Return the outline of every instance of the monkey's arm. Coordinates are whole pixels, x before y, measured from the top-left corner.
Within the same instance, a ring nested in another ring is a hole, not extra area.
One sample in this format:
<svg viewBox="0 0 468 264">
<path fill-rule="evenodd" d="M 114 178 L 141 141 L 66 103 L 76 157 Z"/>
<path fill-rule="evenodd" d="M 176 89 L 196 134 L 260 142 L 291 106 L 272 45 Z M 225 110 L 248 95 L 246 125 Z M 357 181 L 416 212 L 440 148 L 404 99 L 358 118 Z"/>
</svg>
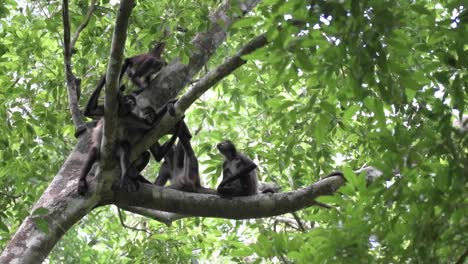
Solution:
<svg viewBox="0 0 468 264">
<path fill-rule="evenodd" d="M 174 134 L 170 139 L 161 146 L 159 143 L 160 142 L 157 142 L 150 147 L 150 151 L 153 156 L 157 162 L 160 162 L 169 152 L 173 146 L 177 137 L 177 134 Z"/>
<path fill-rule="evenodd" d="M 84 112 L 83 114 L 88 117 L 102 117 L 104 114 L 104 106 L 100 105 L 98 105 L 98 101 L 100 93 L 105 84 L 106 80 L 105 74 L 101 79 L 98 85 L 91 95 L 85 107 Z"/>
<path fill-rule="evenodd" d="M 171 170 L 170 165 L 166 160 L 161 166 L 159 172 L 159 173 L 155 181 L 155 185 L 160 186 L 164 186 L 166 183 L 171 177 Z"/>
<path fill-rule="evenodd" d="M 252 161 L 248 158 L 243 156 L 240 156 L 241 162 L 241 167 L 239 171 L 228 176 L 224 178 L 220 185 L 221 186 L 223 186 L 241 177 L 248 177 L 249 173 L 257 168 L 257 165 Z"/>
</svg>

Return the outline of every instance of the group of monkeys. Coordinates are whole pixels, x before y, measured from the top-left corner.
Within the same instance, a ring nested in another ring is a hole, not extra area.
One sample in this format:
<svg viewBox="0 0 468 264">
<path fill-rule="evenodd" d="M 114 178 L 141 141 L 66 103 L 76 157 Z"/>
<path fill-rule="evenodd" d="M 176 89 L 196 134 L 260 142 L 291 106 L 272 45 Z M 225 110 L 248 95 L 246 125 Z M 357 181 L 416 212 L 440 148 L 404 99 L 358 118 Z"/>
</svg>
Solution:
<svg viewBox="0 0 468 264">
<path fill-rule="evenodd" d="M 155 110 L 150 107 L 143 109 L 136 107 L 136 96 L 147 88 L 152 80 L 167 63 L 161 56 L 165 43 L 159 43 L 149 52 L 125 59 L 120 73 L 119 82 L 125 74 L 138 87 L 134 92 L 124 95 L 125 86 L 121 85 L 118 94 L 118 115 L 120 123 L 118 135 L 117 153 L 119 157 L 121 169 L 121 186 L 126 186 L 130 192 L 138 189 L 140 183 L 152 184 L 140 174 L 149 162 L 151 154 L 159 162 L 164 159 L 154 184 L 164 186 L 169 179 L 171 188 L 191 192 L 217 194 L 228 197 L 253 195 L 259 193 L 259 186 L 256 171 L 257 166 L 253 161 L 243 154 L 238 152 L 232 142 L 227 140 L 217 144 L 217 148 L 224 157 L 222 181 L 216 190 L 205 188 L 201 186 L 197 159 L 190 143 L 192 135 L 183 119 L 178 122 L 171 131 L 172 136 L 168 141 L 161 145 L 157 142 L 141 155 L 132 163 L 130 160 L 131 146 L 150 129 L 158 124 L 163 115 L 167 112 L 171 115 L 175 115 L 174 104 L 176 100 L 170 101 L 159 109 Z M 85 162 L 80 173 L 78 185 L 78 193 L 83 196 L 88 190 L 86 177 L 95 162 L 99 161 L 101 144 L 104 125 L 104 106 L 98 104 L 99 95 L 106 82 L 104 75 L 84 108 L 84 115 L 95 120 L 78 129 L 74 136 L 78 137 L 89 128 L 91 135 L 91 145 Z M 265 189 L 261 192 L 275 192 L 271 189 Z M 180 139 L 175 145 L 176 138 Z"/>
</svg>

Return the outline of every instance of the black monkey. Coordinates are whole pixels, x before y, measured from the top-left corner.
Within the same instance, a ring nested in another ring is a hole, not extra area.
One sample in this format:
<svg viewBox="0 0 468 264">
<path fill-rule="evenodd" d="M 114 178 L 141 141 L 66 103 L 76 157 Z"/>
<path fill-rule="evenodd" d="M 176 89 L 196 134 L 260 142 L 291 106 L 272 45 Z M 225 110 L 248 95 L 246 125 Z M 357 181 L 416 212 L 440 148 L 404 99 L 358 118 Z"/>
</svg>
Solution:
<svg viewBox="0 0 468 264">
<path fill-rule="evenodd" d="M 151 80 L 157 72 L 158 73 L 167 63 L 161 56 L 165 46 L 165 42 L 159 42 L 150 52 L 138 55 L 125 59 L 121 71 L 120 78 L 122 78 L 122 75 L 126 72 L 128 76 L 132 81 L 136 85 L 140 88 L 133 93 L 138 94 L 142 92 L 146 88 L 147 88 Z"/>
<path fill-rule="evenodd" d="M 161 56 L 165 46 L 165 42 L 160 42 L 149 52 L 131 57 L 124 60 L 119 77 L 119 83 L 120 83 L 124 74 L 127 73 L 127 76 L 131 79 L 134 84 L 138 86 L 138 89 L 133 92 L 134 95 L 137 95 L 147 88 L 153 76 L 159 72 L 167 63 Z M 104 86 L 106 82 L 106 77 L 107 76 L 103 75 L 94 93 L 101 90 Z M 124 93 L 125 86 L 122 85 L 119 90 Z M 98 109 L 103 111 L 103 107 Z M 93 95 L 90 97 L 93 98 Z"/>
<path fill-rule="evenodd" d="M 128 189 L 138 189 L 138 182 L 149 182 L 138 173 L 146 166 L 149 160 L 148 154 L 142 154 L 147 156 L 140 157 L 136 160 L 143 163 L 134 168 L 131 163 L 129 157 L 132 144 L 144 134 L 148 130 L 158 123 L 160 119 L 168 110 L 170 114 L 174 114 L 173 103 L 170 102 L 155 112 L 151 108 L 141 111 L 135 106 L 135 98 L 131 95 L 123 95 L 120 90 L 118 94 L 119 105 L 118 115 L 122 123 L 118 136 L 121 140 L 118 145 L 118 150 L 121 166 L 122 173 L 121 184 L 128 185 Z M 87 192 L 88 187 L 86 181 L 86 177 L 95 162 L 99 160 L 100 156 L 100 149 L 104 124 L 104 107 L 98 104 L 98 98 L 103 86 L 102 84 L 104 77 L 100 83 L 92 94 L 84 110 L 84 114 L 89 117 L 100 117 L 95 126 L 91 128 L 91 146 L 87 158 L 80 174 L 78 188 L 78 193 L 82 195 Z M 178 133 L 174 133 L 174 136 L 162 146 L 156 143 L 150 148 L 156 160 L 160 161 L 174 143 Z M 78 136 L 85 130 L 77 131 Z"/>
<path fill-rule="evenodd" d="M 256 171 L 257 166 L 253 161 L 243 154 L 238 152 L 232 142 L 228 140 L 226 140 L 217 144 L 217 148 L 224 157 L 225 160 L 223 164 L 223 179 L 217 189 L 218 194 L 222 196 L 248 196 L 258 194 L 258 181 Z"/>
<path fill-rule="evenodd" d="M 199 173 L 198 161 L 192 148 L 189 140 L 186 140 L 188 136 L 182 137 L 179 136 L 179 140 L 176 146 L 173 146 L 169 151 L 164 158 L 164 161 L 160 168 L 159 173 L 156 179 L 155 184 L 159 186 L 164 186 L 169 179 L 171 183 L 169 187 L 175 189 L 188 192 L 192 192 L 210 194 L 216 194 L 215 190 L 203 187 L 201 184 Z M 186 133 L 186 131 L 181 131 L 178 133 Z"/>
</svg>

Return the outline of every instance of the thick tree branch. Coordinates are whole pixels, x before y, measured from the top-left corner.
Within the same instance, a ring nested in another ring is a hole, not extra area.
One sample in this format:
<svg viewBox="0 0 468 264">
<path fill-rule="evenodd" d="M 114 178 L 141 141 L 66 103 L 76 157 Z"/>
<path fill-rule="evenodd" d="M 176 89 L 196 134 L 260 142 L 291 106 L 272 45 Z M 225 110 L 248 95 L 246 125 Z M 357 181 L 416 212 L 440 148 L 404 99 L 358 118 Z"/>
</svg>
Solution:
<svg viewBox="0 0 468 264">
<path fill-rule="evenodd" d="M 70 49 L 73 50 L 80 34 L 88 24 L 91 18 L 95 8 L 96 0 L 91 0 L 90 6 L 86 15 L 86 17 L 84 21 L 80 24 L 75 32 L 70 44 Z"/>
<path fill-rule="evenodd" d="M 254 196 L 225 199 L 215 195 L 210 195 L 194 193 L 189 193 L 162 187 L 145 184 L 143 184 L 139 191 L 130 193 L 122 189 L 116 190 L 114 203 L 119 207 L 128 206 L 135 206 L 159 210 L 193 216 L 216 217 L 234 219 L 242 219 L 268 217 L 282 214 L 299 210 L 316 204 L 314 198 L 325 195 L 331 195 L 341 186 L 345 183 L 345 179 L 340 176 L 330 176 L 315 183 L 308 187 L 296 191 L 272 194 L 262 194 Z M 237 209 L 242 207 L 242 211 Z"/>
<path fill-rule="evenodd" d="M 105 121 L 104 126 L 104 134 L 102 148 L 103 167 L 106 167 L 110 156 L 114 156 L 113 151 L 115 144 L 118 139 L 118 119 L 117 117 L 118 101 L 117 95 L 119 87 L 119 77 L 124 56 L 123 54 L 127 35 L 128 21 L 133 8 L 135 4 L 133 0 L 121 0 L 119 11 L 117 15 L 116 23 L 113 34 L 111 49 L 106 75 L 106 85 L 105 89 L 104 114 Z"/>
<path fill-rule="evenodd" d="M 68 0 L 63 0 L 62 5 L 62 16 L 64 31 L 64 38 L 63 42 L 64 58 L 65 72 L 66 76 L 69 106 L 73 122 L 76 128 L 82 126 L 84 123 L 83 117 L 80 111 L 78 103 L 81 83 L 79 79 L 74 76 L 72 69 L 72 64 L 71 60 L 72 54 L 72 47 L 70 41 L 70 23 L 68 9 Z"/>
<path fill-rule="evenodd" d="M 267 41 L 266 36 L 262 34 L 263 35 L 258 36 L 253 39 L 246 45 L 239 50 L 236 55 L 230 58 L 226 59 L 223 63 L 213 70 L 209 72 L 203 77 L 187 92 L 178 100 L 175 106 L 176 110 L 183 113 L 189 108 L 192 103 L 202 95 L 206 91 L 235 70 L 247 62 L 241 58 L 243 55 L 247 55 L 260 48 L 266 45 Z"/>
<path fill-rule="evenodd" d="M 172 222 L 180 219 L 188 217 L 188 216 L 167 212 L 152 209 L 142 208 L 144 207 L 128 206 L 122 206 L 121 209 L 150 218 L 157 221 L 161 222 L 167 225 L 167 226 L 171 226 Z"/>
<path fill-rule="evenodd" d="M 177 116 L 182 116 L 183 114 L 193 102 L 197 99 L 205 92 L 219 81 L 247 62 L 241 58 L 241 57 L 250 53 L 266 45 L 267 40 L 264 34 L 256 37 L 238 51 L 236 55 L 227 59 L 220 65 L 213 70 L 209 72 L 203 77 L 185 94 L 179 99 L 175 105 L 176 113 Z M 145 135 L 145 136 L 135 147 L 134 154 L 138 154 L 145 150 L 154 142 L 166 133 L 170 129 L 174 126 L 178 118 L 174 118 L 166 114 L 161 121 L 158 126 Z"/>
</svg>

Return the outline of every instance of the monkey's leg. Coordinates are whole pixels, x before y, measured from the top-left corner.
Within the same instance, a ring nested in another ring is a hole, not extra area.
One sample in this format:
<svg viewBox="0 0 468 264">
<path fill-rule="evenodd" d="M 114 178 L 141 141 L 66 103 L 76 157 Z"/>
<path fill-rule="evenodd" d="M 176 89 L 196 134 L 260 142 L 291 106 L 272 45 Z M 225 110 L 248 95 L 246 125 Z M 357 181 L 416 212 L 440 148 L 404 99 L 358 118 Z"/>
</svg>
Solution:
<svg viewBox="0 0 468 264">
<path fill-rule="evenodd" d="M 131 173 L 131 169 L 130 155 L 131 149 L 130 144 L 126 141 L 121 141 L 119 145 L 119 152 L 118 150 L 120 160 L 121 170 L 121 184 L 120 182 L 121 187 L 126 186 L 127 186 L 127 190 L 130 192 L 132 191 L 136 191 L 139 187 L 139 185 L 135 178 L 139 176 Z"/>
<path fill-rule="evenodd" d="M 98 105 L 98 101 L 100 93 L 105 84 L 106 80 L 106 76 L 104 75 L 101 79 L 98 85 L 91 95 L 85 107 L 84 112 L 83 114 L 88 117 L 97 117 L 95 116 L 102 117 L 104 114 L 104 107 Z"/>
<path fill-rule="evenodd" d="M 218 186 L 217 191 L 221 196 L 231 197 L 240 196 L 244 196 L 246 195 L 244 189 L 241 185 L 240 182 L 234 182 L 232 183 Z"/>
<path fill-rule="evenodd" d="M 158 186 L 164 186 L 166 183 L 171 177 L 171 170 L 170 165 L 166 160 L 161 166 L 157 177 L 154 184 Z"/>
<path fill-rule="evenodd" d="M 181 120 L 176 124 L 175 128 L 176 130 L 175 132 L 168 141 L 163 144 L 162 146 L 157 142 L 150 147 L 150 150 L 156 161 L 159 162 L 167 155 L 174 145 L 175 141 L 176 140 L 178 136 L 178 132 L 180 128 L 180 124 Z"/>
<path fill-rule="evenodd" d="M 80 174 L 78 185 L 78 193 L 79 195 L 83 195 L 87 192 L 88 188 L 87 182 L 86 181 L 86 177 L 89 172 L 91 169 L 94 162 L 98 160 L 100 152 L 99 151 L 98 146 L 92 146 L 90 150 L 89 151 L 88 156 Z"/>
<path fill-rule="evenodd" d="M 146 167 L 149 162 L 151 154 L 150 156 L 150 152 L 146 151 L 142 153 L 138 159 L 134 161 L 132 165 L 128 168 L 129 172 L 133 175 L 130 177 L 136 179 L 136 181 L 144 183 L 151 184 L 151 182 L 146 179 L 142 174 L 141 176 L 141 171 Z"/>
</svg>

